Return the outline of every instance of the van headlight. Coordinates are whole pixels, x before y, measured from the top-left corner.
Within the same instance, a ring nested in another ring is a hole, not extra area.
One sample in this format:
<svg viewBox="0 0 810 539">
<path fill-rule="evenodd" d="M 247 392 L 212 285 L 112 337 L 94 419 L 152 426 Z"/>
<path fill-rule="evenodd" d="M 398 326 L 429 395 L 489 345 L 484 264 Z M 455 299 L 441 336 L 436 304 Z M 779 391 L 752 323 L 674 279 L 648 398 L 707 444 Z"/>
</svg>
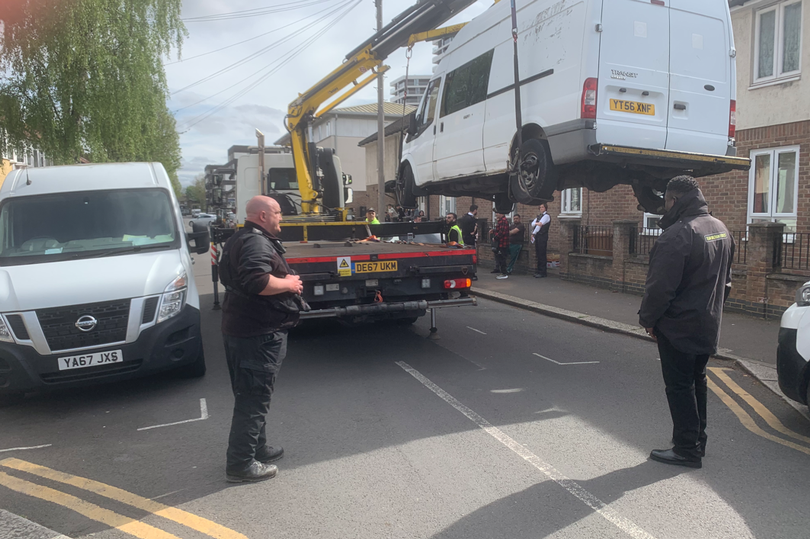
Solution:
<svg viewBox="0 0 810 539">
<path fill-rule="evenodd" d="M 810 306 L 810 283 L 804 285 L 800 287 L 796 294 L 796 302 L 798 306 Z"/>
<path fill-rule="evenodd" d="M 12 335 L 9 327 L 2 316 L 0 316 L 0 342 L 14 342 L 14 338 Z"/>
<path fill-rule="evenodd" d="M 187 293 L 187 275 L 185 271 L 181 271 L 183 272 L 166 287 L 162 296 L 157 319 L 158 324 L 173 317 L 180 313 L 185 304 Z"/>
</svg>

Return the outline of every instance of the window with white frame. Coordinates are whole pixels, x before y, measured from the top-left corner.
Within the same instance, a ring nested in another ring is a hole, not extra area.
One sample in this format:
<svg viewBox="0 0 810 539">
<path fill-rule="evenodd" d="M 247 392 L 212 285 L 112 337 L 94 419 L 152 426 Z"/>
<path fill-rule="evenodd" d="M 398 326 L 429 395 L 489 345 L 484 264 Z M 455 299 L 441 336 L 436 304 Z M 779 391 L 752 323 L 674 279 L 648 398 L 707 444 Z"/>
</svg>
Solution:
<svg viewBox="0 0 810 539">
<path fill-rule="evenodd" d="M 449 213 L 456 213 L 456 198 L 442 195 L 440 198 L 440 203 L 442 210 L 442 216 L 445 216 Z"/>
<path fill-rule="evenodd" d="M 651 213 L 645 212 L 643 218 L 643 224 L 642 228 L 643 230 L 643 234 L 655 236 L 659 235 L 664 231 L 659 226 L 659 222 L 663 216 L 658 214 Z"/>
<path fill-rule="evenodd" d="M 581 215 L 582 211 L 582 188 L 570 188 L 561 192 L 561 214 L 577 214 Z"/>
<path fill-rule="evenodd" d="M 756 16 L 754 48 L 754 62 L 753 81 L 754 85 L 795 77 L 800 73 L 801 57 L 801 38 L 802 0 L 793 0 L 779 3 L 770 7 L 757 11 Z"/>
<path fill-rule="evenodd" d="M 748 222 L 785 222 L 785 232 L 795 232 L 797 223 L 799 155 L 800 146 L 792 146 L 765 150 L 753 150 L 750 155 L 752 163 L 749 173 L 749 189 Z"/>
</svg>

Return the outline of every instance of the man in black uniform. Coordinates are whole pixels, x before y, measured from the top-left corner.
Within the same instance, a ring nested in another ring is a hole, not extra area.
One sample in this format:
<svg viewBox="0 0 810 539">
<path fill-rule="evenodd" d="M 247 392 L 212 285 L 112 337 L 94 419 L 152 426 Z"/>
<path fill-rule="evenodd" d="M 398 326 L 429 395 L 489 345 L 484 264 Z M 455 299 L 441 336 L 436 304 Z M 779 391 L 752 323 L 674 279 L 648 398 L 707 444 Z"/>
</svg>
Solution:
<svg viewBox="0 0 810 539">
<path fill-rule="evenodd" d="M 468 213 L 458 219 L 458 225 L 462 232 L 464 245 L 473 249 L 476 243 L 477 221 L 476 223 L 478 205 L 472 204 Z"/>
<path fill-rule="evenodd" d="M 537 267 L 534 276 L 536 278 L 547 278 L 547 247 L 549 235 L 550 223 L 550 217 L 547 212 L 547 204 L 544 203 L 539 206 L 541 213 L 532 223 L 532 242 L 534 243 L 535 249 Z"/>
<path fill-rule="evenodd" d="M 639 313 L 640 323 L 651 337 L 657 341 L 668 402 L 673 423 L 673 449 L 653 450 L 649 458 L 664 463 L 700 468 L 706 447 L 707 401 L 706 366 L 709 358 L 717 349 L 723 304 L 730 290 L 734 243 L 731 235 L 723 223 L 709 214 L 706 202 L 694 177 L 680 176 L 669 181 L 665 197 L 666 213 L 659 223 L 663 230 L 651 252 L 645 292 Z"/>
<path fill-rule="evenodd" d="M 256 196 L 247 203 L 245 226 L 231 237 L 225 245 L 220 266 L 220 278 L 226 289 L 222 307 L 222 330 L 226 355 L 235 401 L 227 454 L 226 477 L 229 482 L 252 482 L 273 478 L 278 468 L 270 463 L 283 457 L 283 449 L 266 445 L 266 419 L 276 378 L 286 353 L 288 329 L 296 325 L 299 317 L 296 296 L 302 292 L 301 278 L 292 273 L 283 256 L 284 249 L 277 237 L 280 232 L 282 212 L 278 203 L 267 196 Z"/>
</svg>

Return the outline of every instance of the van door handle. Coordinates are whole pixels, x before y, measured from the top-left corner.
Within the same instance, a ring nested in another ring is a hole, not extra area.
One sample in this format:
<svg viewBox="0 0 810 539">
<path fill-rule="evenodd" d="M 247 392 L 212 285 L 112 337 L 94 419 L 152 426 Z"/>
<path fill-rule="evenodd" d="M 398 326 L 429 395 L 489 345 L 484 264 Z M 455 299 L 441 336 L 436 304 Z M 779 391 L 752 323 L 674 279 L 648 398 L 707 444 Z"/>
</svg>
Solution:
<svg viewBox="0 0 810 539">
<path fill-rule="evenodd" d="M 470 115 L 472 114 L 466 114 L 468 115 L 463 116 L 463 119 L 467 119 L 472 116 Z"/>
<path fill-rule="evenodd" d="M 436 133 L 436 127 L 434 124 L 433 131 L 434 136 Z"/>
<path fill-rule="evenodd" d="M 677 110 L 686 110 L 686 105 L 684 104 L 675 104 L 674 107 Z"/>
<path fill-rule="evenodd" d="M 440 124 L 440 132 L 443 132 L 443 129 L 444 125 L 442 121 Z"/>
</svg>

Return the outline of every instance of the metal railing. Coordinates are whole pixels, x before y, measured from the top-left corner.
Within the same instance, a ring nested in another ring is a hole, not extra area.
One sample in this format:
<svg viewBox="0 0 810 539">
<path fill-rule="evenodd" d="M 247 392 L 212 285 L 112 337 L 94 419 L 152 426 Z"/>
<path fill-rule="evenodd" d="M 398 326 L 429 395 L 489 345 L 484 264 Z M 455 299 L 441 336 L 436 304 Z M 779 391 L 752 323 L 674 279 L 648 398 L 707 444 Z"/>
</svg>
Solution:
<svg viewBox="0 0 810 539">
<path fill-rule="evenodd" d="M 637 232 L 632 234 L 630 240 L 630 254 L 641 256 L 648 256 L 650 253 L 657 239 L 662 234 L 663 230 L 659 228 L 641 228 L 637 229 Z"/>
<path fill-rule="evenodd" d="M 602 256 L 613 256 L 613 226 L 595 226 L 581 225 L 574 227 L 573 249 L 575 253 Z"/>
<path fill-rule="evenodd" d="M 781 245 L 781 254 L 780 261 L 782 269 L 806 270 L 810 269 L 810 234 L 806 233 L 784 233 Z"/>
</svg>

